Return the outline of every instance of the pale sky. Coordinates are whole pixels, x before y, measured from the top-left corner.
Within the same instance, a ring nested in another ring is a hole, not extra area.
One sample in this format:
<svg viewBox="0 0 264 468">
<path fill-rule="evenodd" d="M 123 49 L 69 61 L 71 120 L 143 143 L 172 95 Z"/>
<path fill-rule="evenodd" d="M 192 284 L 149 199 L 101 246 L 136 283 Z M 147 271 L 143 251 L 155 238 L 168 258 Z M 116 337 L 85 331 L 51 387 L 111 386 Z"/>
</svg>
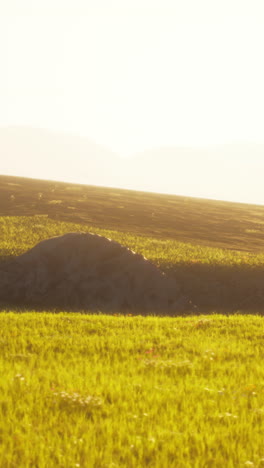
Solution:
<svg viewBox="0 0 264 468">
<path fill-rule="evenodd" d="M 124 156 L 154 148 L 178 146 L 197 147 L 230 143 L 264 144 L 264 0 L 61 0 L 0 0 L 0 126 L 24 126 L 46 129 L 83 136 Z M 255 162 L 248 153 L 246 163 L 251 167 Z M 258 167 L 264 171 L 264 153 L 263 160 L 258 160 Z M 264 203 L 264 191 L 260 202 Z"/>
</svg>

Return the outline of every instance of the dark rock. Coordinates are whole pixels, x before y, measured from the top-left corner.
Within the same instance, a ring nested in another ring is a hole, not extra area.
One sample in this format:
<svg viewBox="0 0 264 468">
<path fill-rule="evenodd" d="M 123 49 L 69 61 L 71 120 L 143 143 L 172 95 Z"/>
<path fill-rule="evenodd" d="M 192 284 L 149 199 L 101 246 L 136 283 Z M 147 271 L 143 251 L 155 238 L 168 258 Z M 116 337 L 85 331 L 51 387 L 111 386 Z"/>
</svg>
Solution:
<svg viewBox="0 0 264 468">
<path fill-rule="evenodd" d="M 170 311 L 175 313 L 190 308 L 188 300 L 181 294 L 178 284 L 167 276 L 143 256 L 134 252 L 117 242 L 95 234 L 78 232 L 67 234 L 42 241 L 29 251 L 5 264 L 0 269 L 0 299 L 2 303 L 6 301 L 22 305 L 31 305 L 37 307 L 57 308 L 74 310 L 133 311 L 143 312 Z"/>
</svg>

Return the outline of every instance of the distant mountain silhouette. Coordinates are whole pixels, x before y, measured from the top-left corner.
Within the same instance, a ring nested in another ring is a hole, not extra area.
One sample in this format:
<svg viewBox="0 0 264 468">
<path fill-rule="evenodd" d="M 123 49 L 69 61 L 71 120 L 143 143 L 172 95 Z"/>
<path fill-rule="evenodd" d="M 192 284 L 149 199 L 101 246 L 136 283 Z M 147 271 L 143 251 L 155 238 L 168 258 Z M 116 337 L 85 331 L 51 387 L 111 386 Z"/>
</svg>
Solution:
<svg viewBox="0 0 264 468">
<path fill-rule="evenodd" d="M 4 174 L 81 183 L 91 185 L 97 185 L 146 191 L 210 198 L 259 203 L 263 197 L 262 180 L 264 153 L 264 145 L 256 144 L 241 145 L 235 144 L 211 146 L 203 148 L 179 147 L 167 147 L 145 151 L 124 159 L 112 151 L 90 141 L 84 137 L 76 136 L 39 129 L 23 127 L 0 128 L 0 174 Z"/>
<path fill-rule="evenodd" d="M 258 203 L 263 197 L 263 176 L 264 144 L 226 144 L 202 148 L 180 147 L 163 148 L 146 151 L 130 159 L 130 180 L 126 186 L 132 189 L 191 196 Z"/>
<path fill-rule="evenodd" d="M 111 182 L 114 186 L 120 182 L 120 158 L 113 152 L 82 137 L 58 133 L 47 130 L 15 127 L 0 129 L 0 173 L 14 175 L 74 182 L 76 180 L 84 183 L 96 185 L 107 185 Z"/>
</svg>

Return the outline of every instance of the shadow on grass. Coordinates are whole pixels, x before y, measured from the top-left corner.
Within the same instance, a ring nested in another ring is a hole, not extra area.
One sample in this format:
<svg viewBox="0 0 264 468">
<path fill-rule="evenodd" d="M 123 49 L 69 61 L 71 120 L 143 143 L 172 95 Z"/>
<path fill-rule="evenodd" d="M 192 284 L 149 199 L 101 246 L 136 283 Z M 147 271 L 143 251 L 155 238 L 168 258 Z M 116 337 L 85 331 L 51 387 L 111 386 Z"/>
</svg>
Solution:
<svg viewBox="0 0 264 468">
<path fill-rule="evenodd" d="M 215 313 L 230 314 L 239 313 L 264 315 L 264 271 L 263 267 L 251 267 L 246 265 L 240 266 L 230 266 L 195 264 L 179 264 L 163 268 L 170 277 L 174 278 L 176 282 L 180 284 L 182 294 L 190 299 L 195 306 L 184 310 L 180 313 L 174 313 L 165 311 L 161 312 L 151 310 L 145 311 L 128 309 L 117 310 L 119 309 L 111 310 L 106 306 L 94 308 L 90 307 L 87 313 L 121 314 L 143 315 L 178 316 L 206 314 Z M 87 312 L 79 306 L 63 304 L 54 304 L 51 300 L 50 305 L 30 304 L 14 301 L 11 297 L 9 301 L 0 301 L 0 311 L 9 310 L 26 311 L 35 310 L 40 312 L 51 311 L 56 313 L 61 311 L 76 312 Z"/>
<path fill-rule="evenodd" d="M 264 314 L 264 268 L 260 266 L 231 266 L 196 264 L 180 264 L 166 269 L 168 274 L 176 279 L 178 278 L 182 286 L 183 293 L 188 296 L 197 307 L 198 313 L 208 313 L 215 312 L 227 314 L 238 313 L 251 313 Z"/>
</svg>

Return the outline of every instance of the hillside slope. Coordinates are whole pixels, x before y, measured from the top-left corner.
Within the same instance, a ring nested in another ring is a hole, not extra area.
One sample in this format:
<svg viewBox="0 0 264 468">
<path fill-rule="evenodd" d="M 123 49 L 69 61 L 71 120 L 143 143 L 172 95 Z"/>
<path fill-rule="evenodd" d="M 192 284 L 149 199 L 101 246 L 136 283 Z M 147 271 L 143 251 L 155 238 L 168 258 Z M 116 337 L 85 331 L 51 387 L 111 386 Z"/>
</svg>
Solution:
<svg viewBox="0 0 264 468">
<path fill-rule="evenodd" d="M 259 206 L 192 198 L 188 197 L 140 192 L 125 190 L 30 179 L 7 176 L 0 176 L 0 216 L 6 216 L 10 215 L 19 216 L 46 215 L 53 219 L 70 221 L 110 229 L 158 238 L 173 239 L 194 244 L 253 252 L 259 252 L 264 251 L 264 206 Z"/>
</svg>

